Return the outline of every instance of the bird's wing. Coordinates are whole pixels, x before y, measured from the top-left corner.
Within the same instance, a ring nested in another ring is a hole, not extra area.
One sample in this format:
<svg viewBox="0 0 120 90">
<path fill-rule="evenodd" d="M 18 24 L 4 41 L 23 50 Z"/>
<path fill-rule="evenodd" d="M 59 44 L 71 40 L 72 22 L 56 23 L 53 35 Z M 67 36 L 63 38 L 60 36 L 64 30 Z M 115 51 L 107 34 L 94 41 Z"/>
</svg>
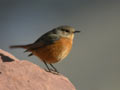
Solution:
<svg viewBox="0 0 120 90">
<path fill-rule="evenodd" d="M 56 41 L 60 39 L 60 36 L 59 36 L 55 34 L 52 34 L 48 35 L 44 35 L 31 45 L 32 46 L 28 48 L 25 52 L 38 49 L 38 48 L 42 48 L 48 45 L 52 44 Z"/>
</svg>

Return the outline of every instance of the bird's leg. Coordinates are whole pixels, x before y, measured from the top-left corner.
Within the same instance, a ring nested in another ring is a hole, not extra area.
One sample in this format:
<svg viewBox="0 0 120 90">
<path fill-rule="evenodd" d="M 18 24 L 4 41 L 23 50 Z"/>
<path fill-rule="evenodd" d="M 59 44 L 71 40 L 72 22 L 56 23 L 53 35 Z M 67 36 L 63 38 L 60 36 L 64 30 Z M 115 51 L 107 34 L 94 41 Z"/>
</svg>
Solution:
<svg viewBox="0 0 120 90">
<path fill-rule="evenodd" d="M 59 73 L 57 69 L 51 64 L 50 65 L 54 70 L 55 72 Z"/>
<path fill-rule="evenodd" d="M 55 67 L 51 64 L 49 65 L 54 69 L 50 69 L 48 65 L 45 61 L 43 61 L 48 70 L 49 71 L 45 70 L 48 72 L 50 72 L 54 74 L 58 75 L 58 73 L 59 73 Z"/>
<path fill-rule="evenodd" d="M 48 70 L 48 72 L 51 72 L 51 69 L 50 69 L 45 61 L 43 61 Z"/>
</svg>

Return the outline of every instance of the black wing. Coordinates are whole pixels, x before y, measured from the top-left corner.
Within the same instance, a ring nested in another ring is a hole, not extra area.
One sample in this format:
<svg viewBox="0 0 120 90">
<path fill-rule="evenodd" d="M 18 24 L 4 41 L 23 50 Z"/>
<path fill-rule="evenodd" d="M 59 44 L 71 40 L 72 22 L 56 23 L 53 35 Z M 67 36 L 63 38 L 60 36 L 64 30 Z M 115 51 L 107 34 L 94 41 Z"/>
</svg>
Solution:
<svg viewBox="0 0 120 90">
<path fill-rule="evenodd" d="M 56 34 L 46 34 L 44 35 L 37 40 L 37 41 L 32 44 L 30 48 L 29 48 L 24 52 L 35 50 L 39 48 L 41 48 L 48 45 L 52 44 L 56 41 L 60 39 L 60 36 Z"/>
</svg>

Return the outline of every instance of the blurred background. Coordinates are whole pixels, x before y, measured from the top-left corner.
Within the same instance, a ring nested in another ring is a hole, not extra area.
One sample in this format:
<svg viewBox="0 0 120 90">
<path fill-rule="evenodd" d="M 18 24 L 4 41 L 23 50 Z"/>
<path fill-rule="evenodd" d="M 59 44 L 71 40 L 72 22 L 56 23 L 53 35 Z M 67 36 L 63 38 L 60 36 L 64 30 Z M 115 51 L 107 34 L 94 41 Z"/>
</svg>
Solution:
<svg viewBox="0 0 120 90">
<path fill-rule="evenodd" d="M 46 32 L 58 26 L 63 25 L 69 25 L 74 27 L 78 30 L 83 31 L 79 34 L 76 34 L 72 50 L 68 57 L 60 63 L 55 64 L 56 68 L 63 74 L 68 77 L 75 86 L 77 90 L 120 90 L 120 1 L 118 0 L 42 0 L 0 0 L 0 48 L 9 52 L 13 54 L 18 58 L 22 60 L 28 60 L 34 63 L 39 65 L 44 68 L 44 64 L 35 56 L 27 57 L 28 53 L 22 53 L 25 51 L 22 49 L 16 49 L 12 50 L 8 48 L 11 45 L 28 44 L 33 42 Z"/>
</svg>

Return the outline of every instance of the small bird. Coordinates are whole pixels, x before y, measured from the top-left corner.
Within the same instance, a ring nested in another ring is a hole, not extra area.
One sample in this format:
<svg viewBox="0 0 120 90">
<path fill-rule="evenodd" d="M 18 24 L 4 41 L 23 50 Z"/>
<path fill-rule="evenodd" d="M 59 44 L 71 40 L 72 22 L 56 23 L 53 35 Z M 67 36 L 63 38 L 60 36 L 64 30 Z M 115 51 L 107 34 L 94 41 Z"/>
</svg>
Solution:
<svg viewBox="0 0 120 90">
<path fill-rule="evenodd" d="M 9 47 L 12 48 L 22 48 L 26 49 L 25 52 L 32 52 L 27 56 L 31 56 L 34 55 L 40 58 L 46 66 L 48 70 L 46 71 L 50 72 L 54 72 L 52 71 L 59 73 L 57 70 L 52 64 L 56 63 L 64 59 L 69 53 L 72 47 L 74 35 L 75 33 L 79 33 L 81 31 L 75 31 L 75 29 L 73 27 L 65 25 L 61 26 L 55 28 L 41 36 L 40 38 L 33 43 L 32 44 L 22 45 L 14 45 Z M 51 67 L 51 68 L 47 65 L 49 64 Z"/>
</svg>

